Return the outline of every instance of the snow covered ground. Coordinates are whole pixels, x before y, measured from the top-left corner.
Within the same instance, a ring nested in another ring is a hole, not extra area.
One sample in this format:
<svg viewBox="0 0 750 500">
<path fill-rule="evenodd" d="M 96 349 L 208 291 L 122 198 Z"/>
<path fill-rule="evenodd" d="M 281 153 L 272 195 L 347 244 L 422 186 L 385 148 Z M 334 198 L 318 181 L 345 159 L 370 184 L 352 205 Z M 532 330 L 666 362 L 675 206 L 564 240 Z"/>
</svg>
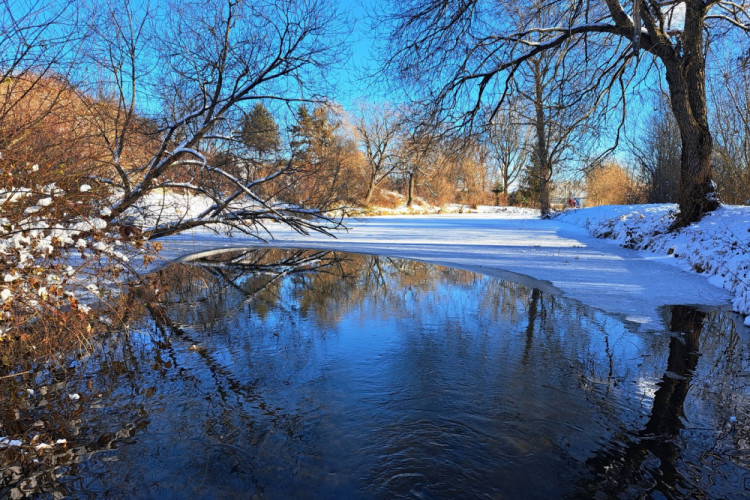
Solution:
<svg viewBox="0 0 750 500">
<path fill-rule="evenodd" d="M 348 232 L 338 232 L 335 239 L 319 234 L 304 236 L 282 227 L 271 227 L 275 238 L 266 245 L 278 247 L 326 249 L 408 258 L 475 271 L 520 282 L 558 293 L 587 305 L 619 315 L 645 329 L 660 327 L 663 306 L 679 304 L 730 307 L 745 314 L 750 313 L 750 298 L 746 277 L 750 264 L 750 207 L 723 207 L 697 225 L 666 235 L 672 205 L 633 205 L 570 210 L 551 220 L 541 220 L 535 211 L 526 209 L 482 207 L 476 213 L 367 217 L 347 220 Z M 170 259 L 206 250 L 264 244 L 249 237 L 230 238 L 203 230 L 164 239 L 163 257 Z M 591 233 L 610 238 L 595 238 Z"/>
<path fill-rule="evenodd" d="M 733 309 L 745 315 L 750 314 L 750 227 L 750 206 L 723 206 L 703 218 L 700 222 L 670 233 L 667 230 L 672 221 L 671 215 L 677 210 L 676 205 L 644 205 L 597 207 L 566 213 L 559 219 L 585 228 L 593 235 L 613 239 L 622 246 L 646 251 L 646 258 L 664 261 L 706 277 L 708 282 L 731 292 Z M 744 323 L 750 326 L 749 316 Z"/>
</svg>

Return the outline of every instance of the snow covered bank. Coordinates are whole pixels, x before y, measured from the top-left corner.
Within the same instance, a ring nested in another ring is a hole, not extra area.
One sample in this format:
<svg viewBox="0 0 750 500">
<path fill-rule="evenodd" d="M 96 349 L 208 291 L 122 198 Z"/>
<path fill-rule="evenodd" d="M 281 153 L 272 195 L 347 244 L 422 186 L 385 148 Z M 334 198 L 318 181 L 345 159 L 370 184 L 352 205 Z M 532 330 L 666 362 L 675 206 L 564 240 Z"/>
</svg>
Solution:
<svg viewBox="0 0 750 500">
<path fill-rule="evenodd" d="M 267 244 L 278 247 L 328 249 L 414 259 L 476 271 L 524 283 L 561 294 L 590 306 L 616 314 L 646 329 L 662 327 L 662 307 L 677 304 L 729 307 L 731 297 L 728 291 L 718 287 L 723 284 L 715 278 L 711 282 L 686 266 L 672 265 L 680 259 L 670 256 L 667 249 L 661 254 L 624 248 L 614 241 L 592 237 L 585 227 L 593 228 L 633 211 L 635 207 L 605 207 L 576 210 L 552 220 L 540 220 L 536 211 L 521 209 L 486 209 L 478 213 L 439 215 L 366 217 L 348 220 L 349 231 L 337 233 L 336 240 L 316 233 L 305 237 L 281 226 L 271 227 L 275 239 Z M 204 250 L 258 245 L 260 241 L 249 238 L 230 238 L 202 230 L 165 239 L 165 257 L 170 258 Z M 720 248 L 712 252 L 702 252 L 704 256 L 721 255 Z M 669 207 L 660 208 L 666 215 Z"/>
<path fill-rule="evenodd" d="M 733 310 L 746 315 L 750 314 L 750 282 L 747 277 L 750 272 L 750 206 L 723 206 L 697 223 L 670 233 L 666 231 L 673 220 L 672 214 L 677 210 L 676 205 L 655 205 L 609 206 L 567 211 L 559 216 L 558 220 L 584 227 L 594 236 L 613 239 L 622 246 L 651 252 L 650 259 L 658 259 L 706 276 L 711 283 L 729 290 L 733 295 Z M 750 327 L 750 316 L 744 321 Z"/>
</svg>

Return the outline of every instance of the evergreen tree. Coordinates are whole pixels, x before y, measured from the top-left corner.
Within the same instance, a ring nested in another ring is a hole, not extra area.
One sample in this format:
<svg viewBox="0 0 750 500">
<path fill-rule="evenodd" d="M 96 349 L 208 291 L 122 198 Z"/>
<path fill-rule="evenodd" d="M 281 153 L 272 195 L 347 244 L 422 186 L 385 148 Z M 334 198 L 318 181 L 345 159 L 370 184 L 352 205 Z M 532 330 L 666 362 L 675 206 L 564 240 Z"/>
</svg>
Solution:
<svg viewBox="0 0 750 500">
<path fill-rule="evenodd" d="M 280 147 L 280 137 L 278 127 L 272 114 L 267 110 L 263 104 L 259 102 L 253 108 L 245 117 L 243 121 L 241 133 L 241 139 L 244 145 L 257 153 L 258 159 L 265 157 L 278 151 Z"/>
<path fill-rule="evenodd" d="M 299 192 L 313 197 L 323 195 L 349 201 L 356 199 L 358 189 L 362 186 L 355 177 L 356 172 L 361 172 L 361 163 L 363 156 L 357 148 L 356 142 L 345 134 L 346 130 L 342 125 L 341 119 L 331 110 L 322 106 L 315 107 L 311 112 L 304 104 L 298 108 L 296 123 L 290 127 L 291 138 L 290 145 L 296 168 L 303 178 L 298 184 Z"/>
<path fill-rule="evenodd" d="M 512 203 L 525 206 L 537 207 L 541 204 L 542 186 L 542 179 L 541 170 L 538 162 L 532 160 L 524 169 L 522 173 L 518 190 L 512 193 Z M 551 192 L 555 189 L 551 180 L 546 180 L 546 188 Z"/>
<path fill-rule="evenodd" d="M 296 156 L 310 162 L 319 161 L 337 142 L 335 133 L 339 124 L 331 121 L 327 110 L 322 107 L 316 107 L 311 114 L 305 105 L 301 105 L 298 109 L 296 124 L 291 127 L 292 138 L 291 147 Z"/>
<path fill-rule="evenodd" d="M 513 194 L 512 204 L 525 206 L 535 206 L 539 204 L 541 192 L 539 169 L 535 162 L 530 162 L 523 170 L 518 189 Z"/>
</svg>

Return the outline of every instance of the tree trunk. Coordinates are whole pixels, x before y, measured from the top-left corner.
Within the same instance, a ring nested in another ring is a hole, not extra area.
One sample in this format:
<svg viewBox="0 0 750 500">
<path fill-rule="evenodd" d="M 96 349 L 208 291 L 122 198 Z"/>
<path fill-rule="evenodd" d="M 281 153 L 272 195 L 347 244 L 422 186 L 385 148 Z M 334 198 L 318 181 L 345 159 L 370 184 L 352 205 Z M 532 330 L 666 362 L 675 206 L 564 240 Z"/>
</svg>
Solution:
<svg viewBox="0 0 750 500">
<path fill-rule="evenodd" d="M 369 206 L 370 201 L 375 188 L 376 174 L 372 173 L 368 179 L 368 183 L 364 197 L 363 204 L 365 206 Z"/>
<path fill-rule="evenodd" d="M 678 199 L 680 211 L 678 225 L 683 226 L 697 221 L 706 213 L 716 209 L 719 205 L 712 177 L 711 157 L 712 153 L 712 138 L 708 128 L 695 130 L 690 126 L 687 130 L 681 130 L 682 148 L 681 155 L 679 195 Z"/>
<path fill-rule="evenodd" d="M 548 219 L 550 216 L 549 181 L 549 174 L 550 170 L 548 161 L 543 161 L 540 167 L 540 214 L 542 219 Z"/>
<path fill-rule="evenodd" d="M 683 46 L 681 53 L 669 53 L 668 57 L 662 57 L 666 70 L 666 77 L 669 88 L 671 106 L 680 132 L 682 146 L 681 150 L 680 181 L 678 200 L 680 211 L 676 225 L 684 226 L 697 221 L 706 213 L 717 208 L 719 203 L 712 177 L 711 159 L 713 146 L 708 121 L 705 86 L 705 67 L 703 34 L 704 6 L 698 2 L 688 2 L 686 16 Z"/>
<path fill-rule="evenodd" d="M 534 60 L 534 66 L 535 88 L 534 102 L 535 110 L 535 126 L 537 142 L 536 150 L 539 180 L 540 198 L 540 214 L 543 219 L 549 218 L 550 205 L 549 204 L 549 192 L 548 181 L 551 177 L 551 166 L 549 162 L 548 145 L 546 133 L 546 120 L 544 108 L 544 90 L 539 60 Z"/>
<path fill-rule="evenodd" d="M 370 184 L 367 189 L 365 194 L 363 198 L 363 205 L 365 206 L 369 206 L 370 200 L 372 196 L 372 194 L 374 190 L 372 185 Z"/>
<path fill-rule="evenodd" d="M 408 182 L 408 187 L 407 200 L 406 207 L 409 208 L 412 206 L 413 200 L 413 196 L 415 181 L 415 172 L 410 172 Z"/>
<path fill-rule="evenodd" d="M 678 199 L 679 207 L 678 226 L 684 226 L 697 221 L 706 213 L 716 209 L 719 204 L 712 178 L 712 169 L 711 160 L 713 148 L 712 136 L 706 119 L 695 119 L 701 115 L 695 112 L 696 108 L 705 108 L 705 90 L 699 95 L 688 94 L 679 81 L 674 83 L 668 78 L 673 112 L 680 130 L 681 143 L 680 176 Z"/>
</svg>

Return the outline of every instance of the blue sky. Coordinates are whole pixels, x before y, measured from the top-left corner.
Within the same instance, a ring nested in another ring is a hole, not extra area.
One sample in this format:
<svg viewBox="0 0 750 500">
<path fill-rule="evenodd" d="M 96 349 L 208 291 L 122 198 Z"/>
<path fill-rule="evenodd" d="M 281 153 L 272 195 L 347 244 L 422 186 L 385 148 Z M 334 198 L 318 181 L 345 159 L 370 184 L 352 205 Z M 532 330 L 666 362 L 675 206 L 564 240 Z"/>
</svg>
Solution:
<svg viewBox="0 0 750 500">
<path fill-rule="evenodd" d="M 383 96 L 375 90 L 373 82 L 363 79 L 364 75 L 374 68 L 377 63 L 373 58 L 374 40 L 374 34 L 371 29 L 371 21 L 367 14 L 385 4 L 384 0 L 374 0 L 366 2 L 365 7 L 362 0 L 352 1 L 338 0 L 340 11 L 347 14 L 351 21 L 352 32 L 349 38 L 349 44 L 351 51 L 351 57 L 334 74 L 334 80 L 338 84 L 337 95 L 332 96 L 347 109 L 352 109 L 358 99 L 375 100 L 382 100 Z"/>
</svg>

